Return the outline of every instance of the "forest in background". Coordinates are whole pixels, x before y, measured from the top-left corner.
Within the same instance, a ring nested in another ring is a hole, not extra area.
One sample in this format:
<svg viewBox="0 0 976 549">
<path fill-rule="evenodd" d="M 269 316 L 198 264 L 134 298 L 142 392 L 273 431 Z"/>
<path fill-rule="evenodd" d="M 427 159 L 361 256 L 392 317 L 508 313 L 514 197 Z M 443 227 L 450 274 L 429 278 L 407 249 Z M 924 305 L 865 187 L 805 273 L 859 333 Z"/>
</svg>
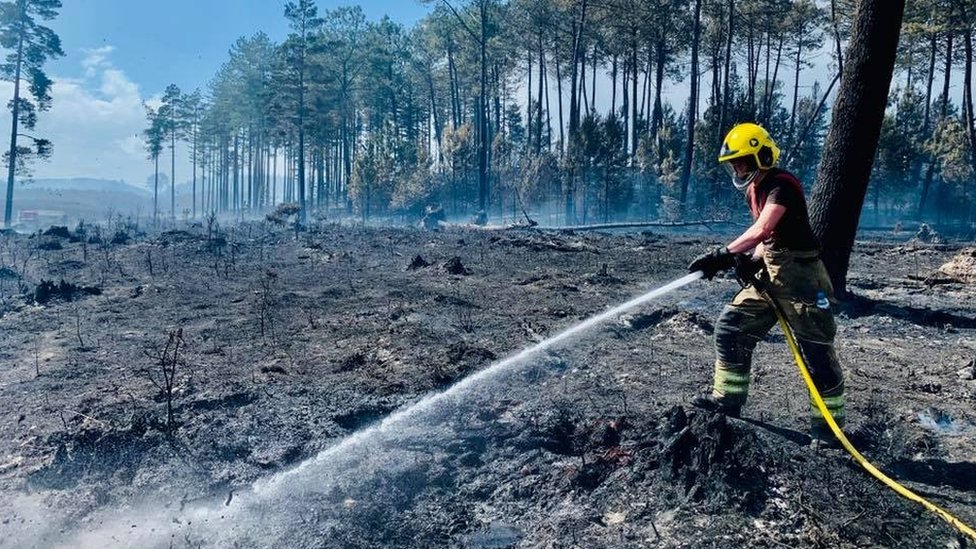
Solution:
<svg viewBox="0 0 976 549">
<path fill-rule="evenodd" d="M 409 29 L 391 20 L 368 21 L 359 7 L 320 11 L 312 0 L 300 0 L 284 5 L 292 33 L 280 44 L 261 33 L 239 39 L 206 90 L 187 93 L 170 84 L 156 108 L 147 108 L 146 149 L 153 164 L 192 182 L 192 217 L 212 212 L 263 212 L 282 202 L 296 202 L 304 217 L 358 216 L 364 219 L 422 215 L 425 207 L 439 203 L 452 218 L 467 218 L 481 211 L 497 220 L 512 220 L 528 215 L 548 225 L 630 220 L 725 219 L 742 210 L 736 193 L 715 159 L 724 133 L 737 122 L 754 120 L 767 127 L 783 151 L 780 163 L 813 185 L 827 127 L 828 98 L 838 86 L 854 3 L 846 0 L 698 0 L 686 3 L 663 0 L 503 0 L 435 1 L 430 14 Z M 868 195 L 866 219 L 880 222 L 919 219 L 968 224 L 974 217 L 976 153 L 971 93 L 972 40 L 976 2 L 960 0 L 912 0 L 906 8 L 896 68 Z M 816 61 L 836 77 L 803 90 L 799 79 Z M 689 92 L 680 104 L 669 103 L 661 92 L 678 83 Z M 158 215 L 178 216 L 174 196 L 158 198 Z M 191 163 L 177 168 L 175 148 L 188 146 Z"/>
</svg>

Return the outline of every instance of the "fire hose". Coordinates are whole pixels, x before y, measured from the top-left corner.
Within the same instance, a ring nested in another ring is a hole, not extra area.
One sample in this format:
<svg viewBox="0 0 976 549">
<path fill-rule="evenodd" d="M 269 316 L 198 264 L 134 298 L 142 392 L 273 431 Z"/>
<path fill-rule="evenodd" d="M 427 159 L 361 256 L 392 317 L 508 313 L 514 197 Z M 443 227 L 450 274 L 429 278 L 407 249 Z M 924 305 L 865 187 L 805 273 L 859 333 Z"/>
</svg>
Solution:
<svg viewBox="0 0 976 549">
<path fill-rule="evenodd" d="M 754 282 L 757 289 L 772 306 L 798 368 L 815 404 L 829 426 L 832 432 L 842 446 L 854 459 L 858 464 L 874 477 L 903 497 L 918 503 L 928 510 L 936 514 L 959 531 L 976 541 L 976 531 L 944 509 L 927 500 L 888 476 L 878 469 L 859 452 L 848 439 L 829 411 L 810 374 L 793 331 L 779 302 L 774 298 L 763 280 L 757 278 Z"/>
</svg>

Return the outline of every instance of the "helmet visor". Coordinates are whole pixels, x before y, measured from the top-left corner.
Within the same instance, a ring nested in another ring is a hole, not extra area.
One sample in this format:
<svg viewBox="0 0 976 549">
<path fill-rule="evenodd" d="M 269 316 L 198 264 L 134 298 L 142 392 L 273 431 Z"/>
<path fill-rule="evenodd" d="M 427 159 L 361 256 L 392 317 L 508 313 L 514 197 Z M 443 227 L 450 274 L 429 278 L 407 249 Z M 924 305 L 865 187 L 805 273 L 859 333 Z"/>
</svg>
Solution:
<svg viewBox="0 0 976 549">
<path fill-rule="evenodd" d="M 758 172 L 758 166 L 755 157 L 750 155 L 733 159 L 722 163 L 722 165 L 729 174 L 732 179 L 733 185 L 740 191 L 744 191 L 754 179 Z"/>
</svg>

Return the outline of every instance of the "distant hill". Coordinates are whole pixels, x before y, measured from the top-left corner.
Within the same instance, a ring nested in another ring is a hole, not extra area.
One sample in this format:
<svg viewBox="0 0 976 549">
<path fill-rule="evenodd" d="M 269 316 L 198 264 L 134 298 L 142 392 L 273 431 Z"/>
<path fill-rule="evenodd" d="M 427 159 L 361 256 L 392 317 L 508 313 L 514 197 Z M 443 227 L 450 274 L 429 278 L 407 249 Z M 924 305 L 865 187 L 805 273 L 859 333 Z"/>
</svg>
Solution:
<svg viewBox="0 0 976 549">
<path fill-rule="evenodd" d="M 21 210 L 46 211 L 45 219 L 65 217 L 69 225 L 73 225 L 82 220 L 93 222 L 105 220 L 109 215 L 147 219 L 152 210 L 152 192 L 144 188 L 137 187 L 118 181 L 87 178 L 67 178 L 63 179 L 38 179 L 25 183 L 17 183 L 14 189 L 13 208 L 13 220 L 16 224 Z M 0 209 L 5 206 L 5 193 L 0 193 Z"/>
<path fill-rule="evenodd" d="M 127 193 L 145 196 L 151 196 L 151 191 L 145 188 L 133 186 L 121 181 L 86 178 L 66 178 L 62 179 L 37 179 L 24 183 L 19 183 L 15 192 L 20 189 L 70 190 L 75 191 L 89 191 L 113 193 Z"/>
</svg>

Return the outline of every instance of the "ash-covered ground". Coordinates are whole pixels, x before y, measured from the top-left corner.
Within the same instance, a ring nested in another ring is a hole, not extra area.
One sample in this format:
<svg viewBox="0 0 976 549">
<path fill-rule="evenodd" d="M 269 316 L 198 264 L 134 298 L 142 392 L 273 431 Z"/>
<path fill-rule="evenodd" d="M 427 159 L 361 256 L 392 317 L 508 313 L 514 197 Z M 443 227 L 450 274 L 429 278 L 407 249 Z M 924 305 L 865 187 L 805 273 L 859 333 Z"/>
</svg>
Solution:
<svg viewBox="0 0 976 549">
<path fill-rule="evenodd" d="M 122 230 L 0 236 L 0 547 L 860 547 L 967 547 L 971 545 L 943 520 L 884 488 L 842 451 L 807 446 L 807 394 L 781 334 L 775 329 L 755 354 L 752 397 L 741 421 L 688 408 L 689 399 L 709 389 L 712 375 L 712 322 L 738 285 L 731 279 L 697 282 L 521 361 L 504 360 L 594 315 L 684 274 L 688 260 L 725 236 L 464 230 L 374 229 L 322 226 L 300 234 L 253 222 L 221 230 L 199 226 L 145 236 Z M 838 313 L 838 349 L 849 379 L 849 437 L 875 465 L 971 525 L 976 524 L 976 289 L 972 253 L 962 244 L 926 245 L 892 237 L 857 244 L 849 279 L 857 298 Z"/>
</svg>

